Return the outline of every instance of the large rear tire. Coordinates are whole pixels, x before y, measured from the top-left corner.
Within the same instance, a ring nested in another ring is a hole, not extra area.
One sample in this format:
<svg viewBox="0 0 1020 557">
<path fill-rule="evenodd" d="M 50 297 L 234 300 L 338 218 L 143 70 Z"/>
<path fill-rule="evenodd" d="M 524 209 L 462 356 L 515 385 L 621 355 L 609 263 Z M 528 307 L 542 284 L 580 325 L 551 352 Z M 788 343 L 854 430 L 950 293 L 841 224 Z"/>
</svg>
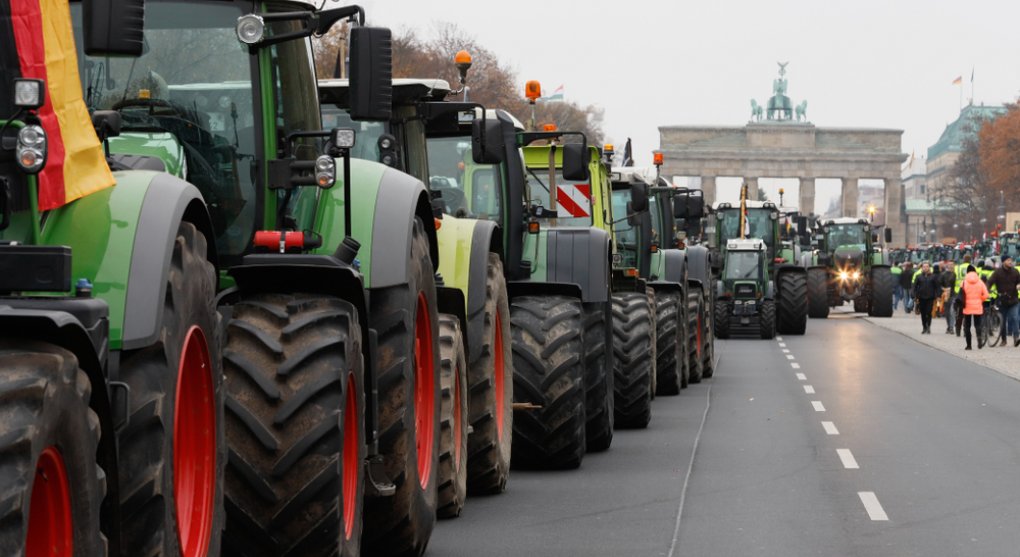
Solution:
<svg viewBox="0 0 1020 557">
<path fill-rule="evenodd" d="M 224 357 L 228 402 L 227 433 L 230 455 L 226 481 L 227 528 L 223 546 L 230 555 L 261 556 L 359 556 L 364 486 L 365 432 L 364 363 L 358 314 L 351 303 L 331 296 L 315 294 L 259 294 L 246 297 L 232 308 Z"/>
<path fill-rule="evenodd" d="M 494 494 L 504 491 L 509 475 L 511 457 L 513 422 L 513 367 L 509 304 L 502 263 L 498 255 L 490 253 L 488 262 L 482 336 L 483 344 L 477 359 L 469 363 L 468 371 L 469 395 L 469 421 L 472 429 L 468 437 L 468 493 L 473 494 Z"/>
<path fill-rule="evenodd" d="M 207 240 L 190 222 L 179 225 L 172 254 L 164 301 L 162 321 L 157 342 L 148 347 L 121 354 L 120 379 L 130 387 L 129 424 L 117 434 L 120 451 L 121 512 L 124 553 L 131 555 L 164 555 L 198 557 L 219 555 L 225 516 L 223 505 L 223 477 L 228 454 L 225 440 L 223 376 L 220 354 L 219 317 L 214 304 L 217 283 L 213 266 L 206 258 Z"/>
<path fill-rule="evenodd" d="M 704 298 L 705 307 L 704 312 L 705 318 L 703 338 L 704 344 L 702 358 L 702 378 L 706 379 L 711 378 L 714 374 L 715 365 L 714 354 L 714 344 L 715 338 L 712 332 L 715 320 L 714 313 L 715 302 L 712 297 Z"/>
<path fill-rule="evenodd" d="M 441 399 L 440 446 L 437 514 L 438 518 L 453 518 L 460 515 L 467 495 L 468 390 L 467 385 L 467 368 L 463 337 L 458 318 L 448 314 L 439 314 L 440 375 L 442 394 Z"/>
<path fill-rule="evenodd" d="M 653 336 L 654 322 L 646 293 L 624 292 L 612 294 L 613 316 L 613 349 L 615 358 L 614 369 L 615 420 L 617 428 L 646 428 L 651 418 L 651 377 L 653 373 Z"/>
<path fill-rule="evenodd" d="M 106 555 L 106 542 L 100 531 L 100 504 L 105 494 L 106 479 L 96 460 L 101 427 L 98 417 L 89 407 L 91 384 L 74 354 L 56 346 L 35 340 L 6 338 L 0 341 L 0 450 L 4 457 L 4 470 L 0 477 L 0 522 L 0 555 L 79 556 L 97 557 Z"/>
<path fill-rule="evenodd" d="M 726 299 L 716 300 L 714 308 L 714 320 L 713 324 L 714 332 L 714 336 L 719 339 L 726 339 L 730 338 L 730 332 L 732 308 L 732 302 Z"/>
<path fill-rule="evenodd" d="M 440 384 L 439 377 L 438 321 L 434 270 L 423 222 L 415 218 L 408 264 L 409 284 L 373 290 L 370 310 L 372 326 L 378 333 L 378 382 L 379 448 L 386 476 L 394 482 L 395 492 L 391 497 L 366 497 L 362 552 L 367 555 L 390 554 L 423 554 L 436 522 L 439 443 Z"/>
<path fill-rule="evenodd" d="M 781 334 L 801 335 L 805 333 L 808 314 L 807 274 L 802 271 L 791 270 L 779 273 L 777 284 L 778 303 L 777 312 L 777 331 Z"/>
<path fill-rule="evenodd" d="M 513 466 L 520 468 L 570 469 L 580 467 L 586 448 L 586 429 L 584 375 L 581 331 L 583 326 L 582 307 L 579 299 L 549 294 L 545 296 L 522 296 L 514 299 L 511 304 L 514 374 L 514 402 L 537 406 L 518 411 L 513 423 Z"/>
<path fill-rule="evenodd" d="M 871 284 L 870 290 L 869 311 L 870 315 L 877 317 L 891 317 L 893 314 L 893 294 L 896 283 L 896 276 L 892 274 L 890 269 L 886 267 L 878 267 L 872 269 L 870 278 Z"/>
<path fill-rule="evenodd" d="M 763 300 L 761 304 L 758 317 L 759 321 L 759 326 L 760 338 L 765 339 L 773 339 L 776 335 L 776 306 L 774 300 Z"/>
<path fill-rule="evenodd" d="M 684 345 L 687 339 L 682 337 L 683 329 L 680 312 L 681 292 L 675 291 L 658 291 L 655 298 L 656 302 L 656 334 L 657 344 L 656 353 L 657 357 L 656 368 L 656 394 L 662 396 L 671 396 L 679 394 L 681 387 L 681 377 L 683 370 Z"/>
<path fill-rule="evenodd" d="M 704 300 L 703 292 L 700 288 L 690 289 L 687 296 L 689 373 L 688 383 L 693 384 L 700 383 L 703 377 L 705 353 L 705 334 L 711 330 L 705 329 Z"/>
<path fill-rule="evenodd" d="M 658 320 L 657 315 L 657 309 L 654 290 L 650 287 L 645 287 L 651 319 L 651 354 L 652 368 L 650 374 L 650 397 L 653 401 L 657 390 L 657 379 L 658 341 L 657 324 Z"/>
<path fill-rule="evenodd" d="M 585 370 L 586 424 L 586 443 L 588 452 L 598 452 L 608 450 L 612 443 L 614 426 L 613 367 L 614 356 L 612 350 L 611 311 L 610 303 L 584 303 L 584 330 L 583 337 Z"/>
<path fill-rule="evenodd" d="M 811 318 L 827 318 L 829 313 L 828 274 L 826 268 L 808 268 L 807 274 L 808 316 Z"/>
</svg>

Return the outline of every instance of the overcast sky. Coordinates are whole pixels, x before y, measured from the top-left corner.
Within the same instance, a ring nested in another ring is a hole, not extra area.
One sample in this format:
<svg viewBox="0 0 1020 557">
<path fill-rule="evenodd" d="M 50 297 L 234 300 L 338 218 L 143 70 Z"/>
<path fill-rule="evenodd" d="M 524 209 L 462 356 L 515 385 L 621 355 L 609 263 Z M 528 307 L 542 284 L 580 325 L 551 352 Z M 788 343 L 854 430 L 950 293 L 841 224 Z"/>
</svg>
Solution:
<svg viewBox="0 0 1020 557">
<path fill-rule="evenodd" d="M 807 99 L 809 121 L 820 127 L 877 127 L 903 130 L 903 152 L 921 156 L 959 112 L 961 86 L 965 104 L 971 96 L 970 76 L 973 67 L 976 103 L 997 104 L 1014 101 L 1020 93 L 1020 1 L 872 0 L 837 2 L 815 0 L 715 1 L 590 0 L 586 1 L 505 2 L 450 0 L 361 0 L 371 23 L 399 30 L 410 27 L 427 36 L 438 22 L 453 22 L 512 66 L 522 80 L 540 79 L 547 94 L 562 83 L 568 100 L 604 107 L 606 139 L 620 145 L 632 136 L 638 164 L 651 164 L 651 151 L 659 147 L 659 125 L 744 125 L 750 117 L 750 99 L 767 102 L 779 61 L 787 62 L 788 94 L 795 104 Z M 957 76 L 963 77 L 963 86 L 951 85 Z"/>
</svg>

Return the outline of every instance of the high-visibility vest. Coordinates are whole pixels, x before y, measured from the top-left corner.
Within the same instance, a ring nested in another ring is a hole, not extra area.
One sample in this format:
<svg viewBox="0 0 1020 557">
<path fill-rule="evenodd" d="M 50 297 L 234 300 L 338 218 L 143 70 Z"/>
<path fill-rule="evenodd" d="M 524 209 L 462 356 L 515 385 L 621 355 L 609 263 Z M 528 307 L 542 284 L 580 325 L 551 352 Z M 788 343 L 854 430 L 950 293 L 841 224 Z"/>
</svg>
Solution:
<svg viewBox="0 0 1020 557">
<path fill-rule="evenodd" d="M 977 270 L 978 273 L 982 280 L 988 285 L 990 278 L 994 270 L 981 268 Z M 989 301 L 996 299 L 997 295 L 997 287 L 994 285 L 990 285 L 988 289 L 989 291 Z"/>
<path fill-rule="evenodd" d="M 961 287 L 962 287 L 964 280 L 966 276 L 966 271 L 967 267 L 966 264 L 960 264 L 955 267 L 955 278 L 954 293 L 959 293 Z"/>
</svg>

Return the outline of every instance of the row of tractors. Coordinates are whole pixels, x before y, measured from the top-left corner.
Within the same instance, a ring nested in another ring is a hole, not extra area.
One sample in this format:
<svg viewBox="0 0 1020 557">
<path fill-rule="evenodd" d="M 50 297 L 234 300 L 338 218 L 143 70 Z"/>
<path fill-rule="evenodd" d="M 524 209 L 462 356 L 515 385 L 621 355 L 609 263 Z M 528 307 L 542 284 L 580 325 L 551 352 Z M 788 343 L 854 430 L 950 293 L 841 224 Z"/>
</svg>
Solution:
<svg viewBox="0 0 1020 557">
<path fill-rule="evenodd" d="M 424 552 L 438 517 L 458 516 L 468 494 L 502 493 L 513 468 L 578 468 L 586 452 L 609 450 L 615 429 L 647 427 L 654 395 L 669 395 L 714 373 L 713 323 L 717 315 L 712 250 L 695 244 L 706 210 L 700 193 L 674 188 L 629 167 L 611 168 L 611 152 L 589 145 L 582 133 L 528 130 L 507 111 L 464 101 L 442 80 L 392 80 L 390 31 L 364 26 L 365 12 L 357 6 L 323 9 L 308 0 L 271 2 L 168 0 L 0 0 L 0 352 L 1 552 L 6 555 L 416 555 Z M 310 41 L 343 21 L 351 24 L 346 78 L 317 80 Z M 470 60 L 458 55 L 463 85 Z"/>
</svg>

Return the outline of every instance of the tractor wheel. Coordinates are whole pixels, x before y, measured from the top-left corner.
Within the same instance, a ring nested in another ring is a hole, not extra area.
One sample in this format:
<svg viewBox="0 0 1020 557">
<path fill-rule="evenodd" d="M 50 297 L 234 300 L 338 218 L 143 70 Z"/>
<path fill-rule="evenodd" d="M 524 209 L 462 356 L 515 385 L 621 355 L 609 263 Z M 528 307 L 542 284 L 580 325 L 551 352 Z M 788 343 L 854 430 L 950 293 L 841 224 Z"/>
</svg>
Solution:
<svg viewBox="0 0 1020 557">
<path fill-rule="evenodd" d="M 658 321 L 657 312 L 657 307 L 654 290 L 650 287 L 646 287 L 646 291 L 651 319 L 651 353 L 652 369 L 650 373 L 650 397 L 653 401 L 655 399 L 657 388 L 658 334 L 657 325 Z"/>
<path fill-rule="evenodd" d="M 765 300 L 761 302 L 759 317 L 759 331 L 761 339 L 773 339 L 776 335 L 776 306 L 774 300 Z"/>
<path fill-rule="evenodd" d="M 651 376 L 653 372 L 652 333 L 654 325 L 647 297 L 644 293 L 624 292 L 613 294 L 613 349 L 615 358 L 614 373 L 615 419 L 617 428 L 645 428 L 651 417 Z"/>
<path fill-rule="evenodd" d="M 396 493 L 387 497 L 369 497 L 365 499 L 363 553 L 367 555 L 390 554 L 423 554 L 436 521 L 439 444 L 440 383 L 439 376 L 438 323 L 435 275 L 423 222 L 416 218 L 413 226 L 409 260 L 409 284 L 379 289 L 372 292 L 371 322 L 378 335 L 377 345 L 379 448 L 386 476 L 393 481 Z"/>
<path fill-rule="evenodd" d="M 812 268 L 807 270 L 807 282 L 808 316 L 811 318 L 827 318 L 829 313 L 828 274 L 827 270 L 823 268 Z"/>
<path fill-rule="evenodd" d="M 695 384 L 701 382 L 703 375 L 704 352 L 705 342 L 704 336 L 708 330 L 704 328 L 705 323 L 703 291 L 699 288 L 689 290 L 687 298 L 688 332 L 688 346 L 689 370 L 688 383 Z"/>
<path fill-rule="evenodd" d="M 582 330 L 583 323 L 581 302 L 576 298 L 554 295 L 541 296 L 522 296 L 514 299 L 511 305 L 514 375 L 514 402 L 534 406 L 517 412 L 513 424 L 513 463 L 516 468 L 570 469 L 579 467 L 586 449 L 585 402 Z"/>
<path fill-rule="evenodd" d="M 656 293 L 656 333 L 657 345 L 656 352 L 657 356 L 656 369 L 656 394 L 662 396 L 671 396 L 679 394 L 681 387 L 681 380 L 683 361 L 683 346 L 687 339 L 681 339 L 682 326 L 678 313 L 681 293 L 673 291 L 661 291 Z"/>
<path fill-rule="evenodd" d="M 224 354 L 227 398 L 227 434 L 230 456 L 226 479 L 227 527 L 223 544 L 230 555 L 265 556 L 329 555 L 358 556 L 362 529 L 365 445 L 365 398 L 361 330 L 356 309 L 348 302 L 335 297 L 316 294 L 258 294 L 244 298 L 232 308 Z"/>
<path fill-rule="evenodd" d="M 722 299 L 716 301 L 714 311 L 714 334 L 717 339 L 726 339 L 730 338 L 732 303 L 728 300 Z"/>
<path fill-rule="evenodd" d="M 612 443 L 614 426 L 613 365 L 611 318 L 611 306 L 607 303 L 584 303 L 584 330 L 583 335 L 585 375 L 586 418 L 586 440 L 588 452 L 600 452 L 608 449 Z"/>
<path fill-rule="evenodd" d="M 895 286 L 896 278 L 891 272 L 889 268 L 879 267 L 872 270 L 870 279 L 871 283 L 870 292 L 870 302 L 869 306 L 870 314 L 877 317 L 891 317 L 893 313 L 892 297 Z"/>
<path fill-rule="evenodd" d="M 0 554 L 36 556 L 106 556 L 106 541 L 101 533 L 100 504 L 105 494 L 106 476 L 97 463 L 97 451 L 100 435 L 99 417 L 89 408 L 91 385 L 74 354 L 57 346 L 33 340 L 8 338 L 0 341 L 0 368 L 3 372 L 0 388 L 0 418 L 2 433 L 0 451 L 4 456 L 4 472 L 0 476 L 0 499 L 4 502 L 0 517 L 4 525 L 0 538 Z"/>
<path fill-rule="evenodd" d="M 467 368 L 463 337 L 458 318 L 448 314 L 439 314 L 440 374 L 442 392 L 441 407 L 440 446 L 437 515 L 441 518 L 453 518 L 459 516 L 464 504 L 467 492 L 468 389 L 467 384 Z"/>
<path fill-rule="evenodd" d="M 117 434 L 120 451 L 121 512 L 124 553 L 131 555 L 180 555 L 184 557 L 219 555 L 224 522 L 223 483 L 227 454 L 225 438 L 223 376 L 220 353 L 219 320 L 214 301 L 217 282 L 213 266 L 206 258 L 207 240 L 193 225 L 184 221 L 177 230 L 166 287 L 162 323 L 156 344 L 121 354 L 120 378 L 130 389 L 129 423 Z"/>
<path fill-rule="evenodd" d="M 777 323 L 777 331 L 782 334 L 804 335 L 806 328 L 808 309 L 807 276 L 804 272 L 788 271 L 779 274 L 777 288 L 778 292 Z"/>
<path fill-rule="evenodd" d="M 704 330 L 702 337 L 703 339 L 702 364 L 702 378 L 711 378 L 714 374 L 714 342 L 715 338 L 712 333 L 714 326 L 714 310 L 715 304 L 711 298 L 704 298 L 706 306 L 703 312 L 705 321 L 703 324 Z"/>
<path fill-rule="evenodd" d="M 468 367 L 468 395 L 470 431 L 468 435 L 468 492 L 472 494 L 494 494 L 504 491 L 509 476 L 513 423 L 513 367 L 509 304 L 502 263 L 498 255 L 489 253 L 482 335 L 483 344 L 478 356 Z"/>
<path fill-rule="evenodd" d="M 858 297 L 853 299 L 853 311 L 859 313 L 870 313 L 868 301 L 869 295 L 868 291 L 863 291 Z"/>
</svg>

